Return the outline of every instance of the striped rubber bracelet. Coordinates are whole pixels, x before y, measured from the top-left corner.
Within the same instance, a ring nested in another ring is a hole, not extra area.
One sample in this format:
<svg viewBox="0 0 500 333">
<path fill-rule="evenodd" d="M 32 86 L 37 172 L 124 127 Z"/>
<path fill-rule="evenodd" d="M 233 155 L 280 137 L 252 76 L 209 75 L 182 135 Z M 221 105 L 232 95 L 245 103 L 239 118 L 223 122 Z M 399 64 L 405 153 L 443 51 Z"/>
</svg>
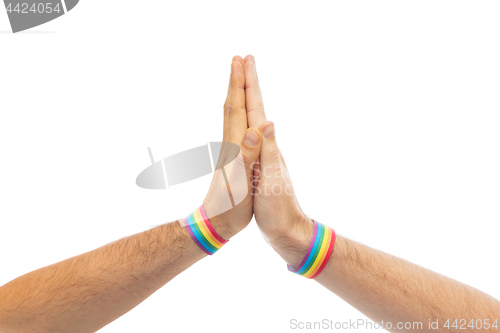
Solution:
<svg viewBox="0 0 500 333">
<path fill-rule="evenodd" d="M 186 217 L 183 221 L 184 225 L 192 238 L 199 247 L 208 255 L 212 255 L 228 242 L 218 235 L 210 223 L 208 219 L 202 205 L 192 213 Z"/>
<path fill-rule="evenodd" d="M 307 252 L 300 265 L 295 269 L 288 264 L 288 270 L 294 273 L 296 273 L 310 279 L 314 279 L 319 275 L 326 265 L 334 247 L 336 235 L 334 230 L 314 220 L 314 230 L 313 237 Z"/>
</svg>

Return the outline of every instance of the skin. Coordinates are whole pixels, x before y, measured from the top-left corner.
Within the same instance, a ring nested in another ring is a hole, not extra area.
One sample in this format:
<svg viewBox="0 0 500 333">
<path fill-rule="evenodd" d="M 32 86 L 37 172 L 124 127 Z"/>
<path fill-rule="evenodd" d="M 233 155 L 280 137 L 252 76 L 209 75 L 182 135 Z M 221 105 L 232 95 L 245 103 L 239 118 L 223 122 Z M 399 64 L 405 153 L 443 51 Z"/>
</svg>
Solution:
<svg viewBox="0 0 500 333">
<path fill-rule="evenodd" d="M 193 241 L 185 228 L 175 221 L 132 236 L 126 237 L 97 249 L 26 274 L 0 287 L 0 332 L 94 332 L 132 309 L 173 278 L 206 255 Z M 211 186 L 203 204 L 213 226 L 222 238 L 228 239 L 246 227 L 254 214 L 258 225 L 269 244 L 292 266 L 298 265 L 306 252 L 313 234 L 313 223 L 302 211 L 294 194 L 286 164 L 277 146 L 274 123 L 267 121 L 257 76 L 254 56 L 248 56 L 244 59 L 238 56 L 233 58 L 228 96 L 224 105 L 224 142 L 238 143 L 242 150 L 233 164 L 215 172 Z M 325 268 L 316 280 L 375 321 L 408 322 L 420 321 L 424 323 L 438 318 L 442 324 L 448 319 L 489 319 L 492 323 L 500 313 L 500 302 L 476 289 L 390 255 L 357 243 L 338 235 L 334 250 Z M 221 213 L 221 194 L 228 190 L 233 198 L 240 198 L 233 208 Z M 219 162 L 227 158 L 229 153 L 223 149 Z M 441 326 L 436 332 L 454 332 Z M 499 330 L 489 329 L 484 332 L 494 332 Z"/>
<path fill-rule="evenodd" d="M 121 316 L 136 306 L 177 275 L 207 255 L 194 242 L 187 231 L 179 222 L 175 221 L 116 241 L 94 250 L 26 274 L 0 287 L 0 333 L 21 332 L 25 333 L 62 332 L 82 333 L 94 332 Z M 245 108 L 245 83 L 244 60 L 240 57 L 234 57 L 231 66 L 232 70 L 228 92 L 228 96 L 224 105 L 224 134 L 223 141 L 237 143 L 241 148 L 241 153 L 236 160 L 237 169 L 242 168 L 245 172 L 244 178 L 232 178 L 230 166 L 228 170 L 229 182 L 234 191 L 233 196 L 243 189 L 254 190 L 248 185 L 252 174 L 251 166 L 258 158 L 262 142 L 260 132 L 256 129 L 248 129 Z M 211 224 L 221 237 L 227 240 L 247 226 L 253 216 L 252 193 L 246 190 L 242 192 L 245 197 L 236 207 L 209 219 Z M 220 185 L 226 189 L 226 184 L 220 181 L 222 177 L 220 170 L 215 172 L 212 184 L 204 201 L 204 205 L 208 214 L 217 208 L 218 196 L 221 192 Z M 220 160 L 225 158 L 223 151 Z"/>
<path fill-rule="evenodd" d="M 356 308 L 375 322 L 391 322 L 394 326 L 399 322 L 423 322 L 423 331 L 428 331 L 429 318 L 432 322 L 439 320 L 439 328 L 431 332 L 463 332 L 464 330 L 442 327 L 449 318 L 451 326 L 455 319 L 465 319 L 467 332 L 500 332 L 499 328 L 473 329 L 467 327 L 470 320 L 489 319 L 490 325 L 497 319 L 500 326 L 500 302 L 479 290 L 406 261 L 337 235 L 335 246 L 332 254 L 322 273 L 315 280 Z M 253 183 L 255 189 L 254 210 L 256 221 L 266 240 L 285 261 L 293 267 L 297 267 L 303 259 L 313 235 L 313 222 L 302 211 L 295 196 L 286 164 L 277 145 L 274 124 L 266 119 L 263 101 L 257 77 L 254 56 L 247 56 L 245 60 L 247 113 L 249 126 L 258 127 L 263 134 L 263 138 L 258 177 Z M 392 332 L 407 331 L 409 330 L 388 329 Z"/>
</svg>

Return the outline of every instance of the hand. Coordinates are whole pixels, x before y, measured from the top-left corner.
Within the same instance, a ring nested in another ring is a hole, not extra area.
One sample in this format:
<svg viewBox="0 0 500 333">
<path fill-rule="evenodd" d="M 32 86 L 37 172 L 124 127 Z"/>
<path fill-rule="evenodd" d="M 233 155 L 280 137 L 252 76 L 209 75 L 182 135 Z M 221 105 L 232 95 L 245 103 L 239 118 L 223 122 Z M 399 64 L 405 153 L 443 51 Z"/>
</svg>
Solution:
<svg viewBox="0 0 500 333">
<path fill-rule="evenodd" d="M 251 167 L 258 159 L 260 153 L 262 141 L 260 131 L 256 128 L 248 128 L 246 107 L 244 59 L 236 55 L 232 61 L 229 87 L 227 96 L 224 106 L 224 117 L 223 142 L 229 144 L 223 144 L 219 155 L 218 164 L 208 193 L 203 204 L 206 213 L 212 224 L 221 237 L 227 240 L 247 226 L 253 215 L 253 189 L 250 183 L 253 173 Z"/>
<path fill-rule="evenodd" d="M 265 238 L 291 266 L 298 265 L 307 251 L 307 247 L 313 234 L 313 222 L 302 211 L 294 193 L 293 186 L 283 157 L 277 145 L 274 124 L 266 119 L 262 96 L 257 76 L 254 57 L 250 55 L 245 58 L 245 70 L 246 82 L 245 86 L 247 115 L 249 126 L 258 127 L 263 136 L 263 141 L 260 156 L 260 162 L 255 162 L 254 173 L 255 178 L 251 184 L 254 189 L 253 209 L 257 223 Z"/>
</svg>

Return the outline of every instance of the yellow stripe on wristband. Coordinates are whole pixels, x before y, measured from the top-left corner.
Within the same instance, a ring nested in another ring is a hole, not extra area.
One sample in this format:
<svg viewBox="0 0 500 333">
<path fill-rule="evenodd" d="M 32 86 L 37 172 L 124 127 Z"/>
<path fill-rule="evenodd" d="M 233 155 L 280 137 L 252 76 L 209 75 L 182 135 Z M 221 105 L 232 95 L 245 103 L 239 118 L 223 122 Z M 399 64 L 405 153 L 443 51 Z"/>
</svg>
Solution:
<svg viewBox="0 0 500 333">
<path fill-rule="evenodd" d="M 330 228 L 326 227 L 325 230 L 325 234 L 324 238 L 328 241 L 324 241 L 321 247 L 317 257 L 313 264 L 307 273 L 303 274 L 304 277 L 309 278 L 314 275 L 319 268 L 321 263 L 322 263 L 328 251 L 329 246 L 331 241 L 332 231 Z"/>
<path fill-rule="evenodd" d="M 223 244 L 216 239 L 208 229 L 201 214 L 197 209 L 193 214 L 199 228 L 208 241 L 213 245 L 218 248 L 222 247 L 225 244 Z"/>
</svg>

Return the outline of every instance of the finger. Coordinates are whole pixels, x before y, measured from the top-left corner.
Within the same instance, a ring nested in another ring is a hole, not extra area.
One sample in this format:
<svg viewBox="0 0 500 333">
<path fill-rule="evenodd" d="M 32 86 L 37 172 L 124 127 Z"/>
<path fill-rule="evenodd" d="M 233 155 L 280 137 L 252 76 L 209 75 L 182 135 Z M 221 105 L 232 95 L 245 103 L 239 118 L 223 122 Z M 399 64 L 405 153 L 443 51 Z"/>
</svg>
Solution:
<svg viewBox="0 0 500 333">
<path fill-rule="evenodd" d="M 262 123 L 266 121 L 266 116 L 265 114 L 263 100 L 258 80 L 255 63 L 255 58 L 251 55 L 247 55 L 245 58 L 245 72 L 246 80 L 245 84 L 247 116 L 249 127 L 258 127 Z"/>
<path fill-rule="evenodd" d="M 245 61 L 241 56 L 237 55 L 232 58 L 232 61 L 236 61 L 240 62 L 243 67 L 244 67 L 245 63 Z M 227 96 L 224 105 L 228 104 L 229 100 L 231 84 L 231 81 L 229 81 Z"/>
<path fill-rule="evenodd" d="M 256 63 L 255 58 L 254 56 L 250 54 L 251 55 L 247 55 L 244 60 L 246 64 L 246 62 L 252 62 L 254 65 L 255 67 Z M 258 81 L 258 75 L 256 71 L 256 77 Z"/>
<path fill-rule="evenodd" d="M 282 178 L 286 187 L 291 186 L 287 191 L 292 190 L 293 192 L 293 187 L 288 170 L 283 157 L 278 147 L 276 140 L 274 123 L 270 121 L 266 121 L 259 126 L 259 130 L 262 134 L 263 140 L 260 157 L 260 167 L 263 171 L 260 176 L 264 175 L 264 178 L 268 177 L 266 170 L 273 170 L 271 173 L 275 179 Z"/>
<path fill-rule="evenodd" d="M 261 167 L 262 169 L 271 166 L 278 166 L 280 162 L 280 152 L 276 142 L 275 131 L 275 127 L 273 122 L 269 121 L 265 121 L 259 126 L 259 130 L 262 134 L 263 140 L 260 157 Z"/>
<path fill-rule="evenodd" d="M 251 128 L 246 130 L 244 137 L 240 143 L 241 149 L 237 157 L 233 161 L 223 168 L 224 176 L 227 180 L 228 189 L 233 207 L 239 205 L 240 203 L 251 204 L 251 199 L 249 202 L 249 194 L 253 194 L 255 186 L 253 182 L 253 170 L 260 154 L 262 142 L 262 137 L 260 131 L 254 128 Z"/>
<path fill-rule="evenodd" d="M 241 142 L 247 128 L 247 123 L 245 103 L 245 91 L 244 87 L 245 79 L 245 73 L 242 64 L 238 61 L 233 61 L 231 65 L 231 74 L 229 91 L 227 101 L 224 106 L 224 135 L 225 141 L 232 142 L 238 144 Z"/>
<path fill-rule="evenodd" d="M 245 137 L 242 143 L 242 147 L 241 151 L 243 158 L 244 163 L 247 177 L 247 182 L 251 188 L 251 183 L 253 179 L 254 171 L 258 162 L 261 151 L 262 141 L 262 134 L 258 129 L 254 128 L 249 128 L 246 132 Z M 253 192 L 253 187 L 251 191 Z"/>
</svg>

